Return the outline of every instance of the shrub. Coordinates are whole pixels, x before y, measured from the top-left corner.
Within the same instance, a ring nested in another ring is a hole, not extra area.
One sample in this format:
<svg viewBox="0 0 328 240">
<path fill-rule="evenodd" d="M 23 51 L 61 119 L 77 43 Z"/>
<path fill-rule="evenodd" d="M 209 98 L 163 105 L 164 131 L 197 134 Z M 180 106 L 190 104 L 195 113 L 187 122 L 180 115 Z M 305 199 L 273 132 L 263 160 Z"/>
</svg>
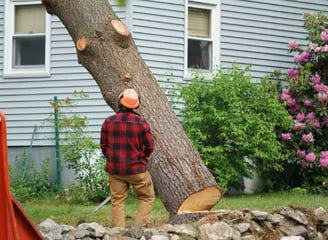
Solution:
<svg viewBox="0 0 328 240">
<path fill-rule="evenodd" d="M 58 122 L 57 122 L 60 133 L 60 151 L 62 154 L 62 158 L 70 170 L 73 169 L 79 184 L 78 188 L 79 194 L 72 198 L 76 201 L 81 200 L 81 202 L 88 200 L 97 202 L 107 197 L 109 194 L 107 175 L 104 169 L 105 160 L 100 149 L 99 143 L 94 142 L 88 130 L 88 121 L 87 117 L 74 113 L 77 106 L 78 101 L 89 97 L 82 91 L 79 92 L 75 92 L 72 96 L 61 101 L 50 103 L 56 108 L 58 115 Z M 53 122 L 53 116 L 48 117 L 48 121 Z M 76 192 L 76 187 L 73 188 L 71 192 Z"/>
<path fill-rule="evenodd" d="M 300 175 L 302 176 L 300 185 L 313 192 L 327 192 L 328 173 L 327 169 L 328 165 L 328 144 L 327 140 L 328 130 L 328 113 L 327 109 L 328 95 L 328 17 L 321 12 L 313 15 L 305 14 L 305 28 L 308 32 L 309 45 L 301 47 L 295 40 L 290 41 L 289 45 L 291 52 L 297 52 L 294 56 L 295 67 L 288 69 L 288 86 L 282 90 L 281 99 L 286 108 L 293 119 L 294 123 L 292 127 L 287 131 L 281 134 L 282 140 L 293 150 L 294 156 L 288 160 L 292 163 L 298 164 Z"/>
<path fill-rule="evenodd" d="M 282 144 L 274 131 L 278 128 L 285 128 L 290 126 L 290 119 L 288 114 L 279 102 L 276 84 L 264 80 L 259 84 L 253 83 L 251 76 L 246 74 L 250 67 L 243 69 L 234 63 L 231 69 L 216 69 L 210 79 L 200 73 L 194 73 L 191 83 L 180 87 L 178 96 L 183 99 L 185 105 L 181 112 L 183 117 L 183 125 L 187 133 L 200 153 L 205 164 L 217 177 L 218 182 L 222 187 L 242 189 L 243 187 L 240 177 L 252 177 L 255 169 L 260 173 L 272 169 L 280 172 L 282 168 L 279 161 L 285 157 Z"/>
<path fill-rule="evenodd" d="M 55 191 L 55 186 L 49 182 L 49 159 L 45 158 L 42 162 L 40 169 L 35 168 L 35 160 L 28 160 L 25 150 L 21 156 L 16 156 L 15 160 L 9 167 L 11 191 L 13 195 L 19 202 L 23 202 L 29 200 L 33 198 L 40 198 L 49 193 Z M 28 165 L 26 165 L 28 161 Z"/>
</svg>

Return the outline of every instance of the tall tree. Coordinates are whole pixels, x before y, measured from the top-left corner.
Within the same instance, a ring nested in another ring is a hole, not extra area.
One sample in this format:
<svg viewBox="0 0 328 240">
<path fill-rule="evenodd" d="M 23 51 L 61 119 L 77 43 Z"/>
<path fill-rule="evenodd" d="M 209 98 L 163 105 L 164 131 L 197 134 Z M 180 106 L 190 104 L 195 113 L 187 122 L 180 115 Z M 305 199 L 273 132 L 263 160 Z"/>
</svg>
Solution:
<svg viewBox="0 0 328 240">
<path fill-rule="evenodd" d="M 141 104 L 138 111 L 149 122 L 154 136 L 156 148 L 149 163 L 149 170 L 152 176 L 155 188 L 164 205 L 170 214 L 172 220 L 174 216 L 185 211 L 196 211 L 209 210 L 218 202 L 222 195 L 222 190 L 217 184 L 214 178 L 202 162 L 199 154 L 185 133 L 176 115 L 156 80 L 141 57 L 129 29 L 115 14 L 108 0 L 42 0 L 48 13 L 58 16 L 67 29 L 75 44 L 79 61 L 90 73 L 96 81 L 107 104 L 114 110 L 118 111 L 118 95 L 125 88 L 135 88 L 141 97 Z"/>
</svg>

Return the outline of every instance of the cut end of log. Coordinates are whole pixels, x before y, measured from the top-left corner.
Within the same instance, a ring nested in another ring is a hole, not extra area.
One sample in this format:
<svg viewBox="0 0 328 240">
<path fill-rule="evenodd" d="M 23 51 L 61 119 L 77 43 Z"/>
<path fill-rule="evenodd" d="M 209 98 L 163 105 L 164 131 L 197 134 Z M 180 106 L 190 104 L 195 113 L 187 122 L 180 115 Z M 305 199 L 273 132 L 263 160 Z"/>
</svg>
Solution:
<svg viewBox="0 0 328 240">
<path fill-rule="evenodd" d="M 88 44 L 86 38 L 84 37 L 82 37 L 77 41 L 76 46 L 78 50 L 78 51 L 82 52 L 86 50 L 84 49 L 86 49 Z"/>
<path fill-rule="evenodd" d="M 118 19 L 114 19 L 110 21 L 112 22 L 111 23 L 113 27 L 116 31 L 118 33 L 122 36 L 127 37 L 128 37 L 130 33 L 128 27 L 122 22 Z"/>
<path fill-rule="evenodd" d="M 211 210 L 217 203 L 221 198 L 223 195 L 223 191 L 220 187 L 216 186 L 212 186 L 207 188 L 206 188 L 189 196 L 181 205 L 178 210 L 177 214 L 188 212 L 202 211 Z"/>
</svg>

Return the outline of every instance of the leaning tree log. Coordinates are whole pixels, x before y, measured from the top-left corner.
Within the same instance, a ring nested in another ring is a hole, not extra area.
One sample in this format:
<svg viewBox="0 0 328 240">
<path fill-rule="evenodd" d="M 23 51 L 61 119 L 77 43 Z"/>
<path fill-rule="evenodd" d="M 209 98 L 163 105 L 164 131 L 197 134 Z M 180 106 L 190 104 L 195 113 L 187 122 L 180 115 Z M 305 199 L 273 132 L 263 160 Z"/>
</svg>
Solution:
<svg viewBox="0 0 328 240">
<path fill-rule="evenodd" d="M 107 104 L 114 110 L 118 111 L 117 97 L 124 88 L 135 88 L 141 97 L 141 104 L 138 111 L 149 122 L 154 136 L 156 148 L 149 163 L 149 170 L 152 176 L 155 188 L 161 200 L 171 216 L 187 211 L 195 211 L 210 210 L 219 200 L 222 196 L 222 190 L 217 184 L 214 178 L 202 161 L 199 154 L 185 133 L 175 113 L 161 88 L 141 57 L 129 29 L 115 14 L 110 5 L 108 0 L 42 0 L 48 13 L 58 16 L 67 29 L 75 44 L 79 61 L 90 73 L 96 81 Z"/>
</svg>

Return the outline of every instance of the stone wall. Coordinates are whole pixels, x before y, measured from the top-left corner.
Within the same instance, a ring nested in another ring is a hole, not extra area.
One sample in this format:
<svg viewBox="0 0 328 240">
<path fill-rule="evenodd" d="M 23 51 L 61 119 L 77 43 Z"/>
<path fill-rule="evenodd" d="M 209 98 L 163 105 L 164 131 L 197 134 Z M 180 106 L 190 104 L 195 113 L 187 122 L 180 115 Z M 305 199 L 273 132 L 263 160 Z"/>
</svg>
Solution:
<svg viewBox="0 0 328 240">
<path fill-rule="evenodd" d="M 192 240 L 196 239 L 205 240 L 328 240 L 328 213 L 324 208 L 320 207 L 315 210 L 301 207 L 289 206 L 270 212 L 246 209 L 238 210 L 222 210 L 209 212 L 195 213 L 183 213 L 189 215 L 193 215 L 195 222 L 183 223 L 184 216 L 174 220 L 181 220 L 181 224 L 165 224 L 157 228 L 142 228 L 137 225 L 132 226 L 129 228 L 111 228 L 100 225 L 96 223 L 83 223 L 76 227 L 59 224 L 48 218 L 37 226 L 46 240 L 74 240 L 76 239 L 89 240 L 95 239 L 100 240 L 116 240 L 114 239 L 129 240 L 137 239 L 146 240 Z"/>
</svg>

